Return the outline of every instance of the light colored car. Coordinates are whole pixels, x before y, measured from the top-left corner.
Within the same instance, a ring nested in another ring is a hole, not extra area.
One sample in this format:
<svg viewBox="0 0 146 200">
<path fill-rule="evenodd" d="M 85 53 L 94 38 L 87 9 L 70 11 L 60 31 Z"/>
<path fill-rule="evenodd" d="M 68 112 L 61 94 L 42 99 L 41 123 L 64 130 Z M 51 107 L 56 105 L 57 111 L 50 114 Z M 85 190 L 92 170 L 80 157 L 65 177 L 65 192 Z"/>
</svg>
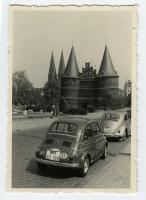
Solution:
<svg viewBox="0 0 146 200">
<path fill-rule="evenodd" d="M 106 138 L 102 135 L 100 129 L 98 120 L 92 120 L 83 118 L 75 117 L 63 117 L 56 120 L 51 124 L 43 141 L 39 147 L 36 151 L 35 155 L 35 159 L 39 168 L 44 170 L 45 165 L 50 165 L 60 167 L 77 168 L 80 173 L 80 176 L 84 176 L 87 174 L 90 164 L 97 160 L 97 159 L 101 158 L 106 159 L 106 151 L 108 144 Z"/>
<path fill-rule="evenodd" d="M 106 138 L 117 138 L 118 140 L 122 139 L 124 141 L 130 134 L 131 136 L 131 115 L 129 116 L 128 112 L 124 111 L 125 112 L 119 111 L 110 111 L 105 113 L 105 117 L 101 126 L 102 126 L 103 134 Z"/>
</svg>

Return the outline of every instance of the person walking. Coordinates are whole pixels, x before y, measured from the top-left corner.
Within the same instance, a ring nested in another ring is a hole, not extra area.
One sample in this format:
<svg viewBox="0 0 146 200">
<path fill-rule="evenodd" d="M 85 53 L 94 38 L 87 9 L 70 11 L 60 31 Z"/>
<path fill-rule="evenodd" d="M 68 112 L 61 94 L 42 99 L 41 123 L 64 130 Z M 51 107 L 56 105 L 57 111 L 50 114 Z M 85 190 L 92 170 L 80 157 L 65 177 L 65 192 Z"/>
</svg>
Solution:
<svg viewBox="0 0 146 200">
<path fill-rule="evenodd" d="M 53 117 L 56 117 L 56 108 L 54 104 L 52 107 Z"/>
</svg>

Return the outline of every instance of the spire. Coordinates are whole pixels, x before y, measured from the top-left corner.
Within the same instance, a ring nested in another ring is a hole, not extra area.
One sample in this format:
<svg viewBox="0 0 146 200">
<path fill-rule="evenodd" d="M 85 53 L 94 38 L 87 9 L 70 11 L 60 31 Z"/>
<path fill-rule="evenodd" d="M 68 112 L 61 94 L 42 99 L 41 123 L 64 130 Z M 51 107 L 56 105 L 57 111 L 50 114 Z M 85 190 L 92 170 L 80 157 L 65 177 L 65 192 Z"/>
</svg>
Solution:
<svg viewBox="0 0 146 200">
<path fill-rule="evenodd" d="M 65 77 L 74 77 L 74 78 L 78 77 L 79 71 L 78 65 L 76 59 L 74 47 L 72 45 L 72 47 L 69 57 L 68 61 L 64 74 Z"/>
<path fill-rule="evenodd" d="M 60 60 L 59 68 L 58 73 L 58 77 L 60 78 L 63 74 L 65 69 L 65 65 L 64 60 L 63 50 L 62 49 Z"/>
<path fill-rule="evenodd" d="M 105 48 L 101 64 L 98 74 L 98 76 L 118 76 L 118 75 L 114 68 L 110 55 L 109 51 L 106 45 Z"/>
<path fill-rule="evenodd" d="M 57 77 L 55 65 L 53 52 L 52 51 L 51 58 L 50 65 L 48 77 L 48 82 L 51 81 L 53 81 L 57 79 Z"/>
</svg>

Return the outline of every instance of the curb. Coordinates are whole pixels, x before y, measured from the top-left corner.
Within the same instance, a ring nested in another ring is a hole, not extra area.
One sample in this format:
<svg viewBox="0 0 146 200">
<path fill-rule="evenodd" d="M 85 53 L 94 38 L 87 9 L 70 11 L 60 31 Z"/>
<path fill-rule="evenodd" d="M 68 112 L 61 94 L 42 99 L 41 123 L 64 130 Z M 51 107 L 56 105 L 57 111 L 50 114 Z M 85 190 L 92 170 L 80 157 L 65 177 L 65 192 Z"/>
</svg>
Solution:
<svg viewBox="0 0 146 200">
<path fill-rule="evenodd" d="M 49 115 L 29 115 L 25 116 L 12 116 L 12 119 L 15 120 L 21 120 L 28 119 L 41 118 L 51 118 L 51 116 Z"/>
</svg>

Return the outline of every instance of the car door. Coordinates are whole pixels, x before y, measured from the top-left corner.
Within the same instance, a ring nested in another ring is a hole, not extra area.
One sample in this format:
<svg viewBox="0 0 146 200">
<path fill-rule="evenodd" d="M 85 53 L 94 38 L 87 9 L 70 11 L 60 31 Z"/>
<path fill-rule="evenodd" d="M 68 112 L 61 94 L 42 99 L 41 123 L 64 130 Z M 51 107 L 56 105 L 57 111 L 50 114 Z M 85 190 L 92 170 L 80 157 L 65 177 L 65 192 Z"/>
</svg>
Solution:
<svg viewBox="0 0 146 200">
<path fill-rule="evenodd" d="M 91 159 L 94 159 L 95 157 L 95 149 L 94 138 L 93 136 L 91 124 L 89 124 L 85 126 L 83 130 L 82 140 L 81 144 L 82 150 L 82 152 L 89 154 L 91 157 Z"/>
<path fill-rule="evenodd" d="M 94 141 L 95 149 L 95 156 L 98 157 L 102 154 L 104 149 L 105 143 L 104 138 L 100 131 L 100 128 L 98 122 L 94 122 L 91 124 Z"/>
</svg>

